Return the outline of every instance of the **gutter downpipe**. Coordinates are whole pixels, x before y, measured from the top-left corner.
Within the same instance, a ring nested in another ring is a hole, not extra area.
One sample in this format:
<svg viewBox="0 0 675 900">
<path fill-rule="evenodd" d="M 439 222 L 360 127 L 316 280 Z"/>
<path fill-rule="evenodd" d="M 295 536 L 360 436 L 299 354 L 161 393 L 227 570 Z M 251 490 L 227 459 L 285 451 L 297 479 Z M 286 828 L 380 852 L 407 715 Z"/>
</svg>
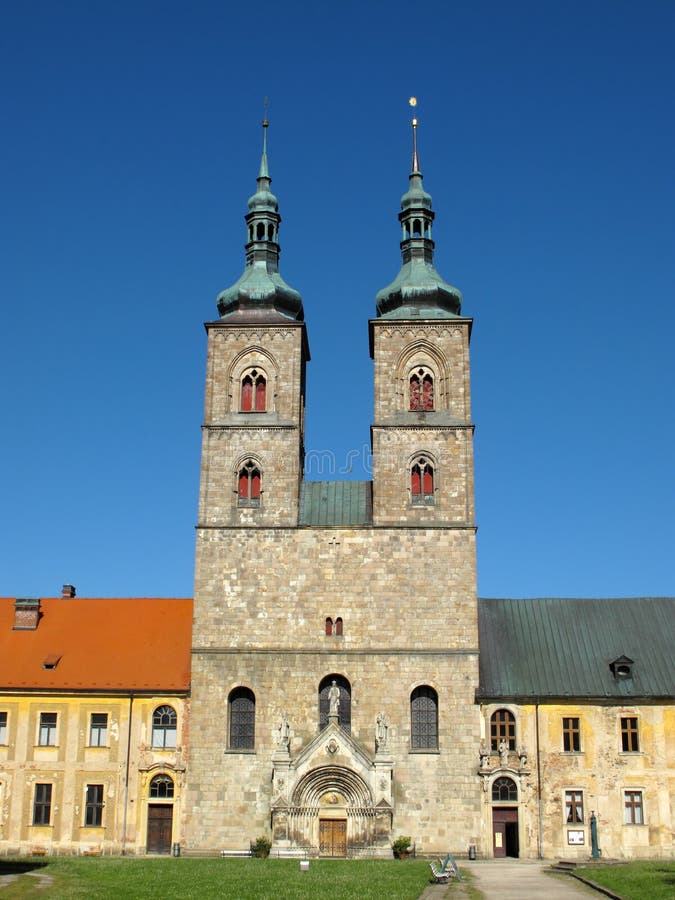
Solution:
<svg viewBox="0 0 675 900">
<path fill-rule="evenodd" d="M 535 703 L 536 736 L 537 781 L 537 793 L 538 799 L 537 803 L 538 811 L 538 858 L 543 860 L 543 831 L 542 808 L 542 787 L 541 768 L 540 745 L 539 708 L 539 703 Z"/>
<path fill-rule="evenodd" d="M 128 809 L 130 763 L 131 730 L 132 724 L 132 708 L 134 696 L 133 692 L 130 692 L 129 699 L 128 727 L 127 750 L 126 754 L 125 777 L 124 800 L 123 827 L 123 831 L 121 847 L 121 855 L 125 857 L 126 851 L 126 837 Z"/>
</svg>

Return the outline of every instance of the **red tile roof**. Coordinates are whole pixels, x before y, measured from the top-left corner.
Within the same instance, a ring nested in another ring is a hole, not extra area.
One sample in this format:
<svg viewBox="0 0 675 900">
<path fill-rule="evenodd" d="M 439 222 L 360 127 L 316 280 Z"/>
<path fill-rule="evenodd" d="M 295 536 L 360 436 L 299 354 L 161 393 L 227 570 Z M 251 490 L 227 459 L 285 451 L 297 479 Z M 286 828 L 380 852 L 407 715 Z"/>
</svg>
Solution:
<svg viewBox="0 0 675 900">
<path fill-rule="evenodd" d="M 15 618 L 14 598 L 0 598 L 0 690 L 130 691 L 184 692 L 190 687 L 190 655 L 193 599 L 126 598 L 122 599 L 49 598 L 40 600 L 40 619 L 36 630 L 13 630 Z M 51 664 L 57 659 L 54 668 L 43 668 L 47 659 Z"/>
</svg>

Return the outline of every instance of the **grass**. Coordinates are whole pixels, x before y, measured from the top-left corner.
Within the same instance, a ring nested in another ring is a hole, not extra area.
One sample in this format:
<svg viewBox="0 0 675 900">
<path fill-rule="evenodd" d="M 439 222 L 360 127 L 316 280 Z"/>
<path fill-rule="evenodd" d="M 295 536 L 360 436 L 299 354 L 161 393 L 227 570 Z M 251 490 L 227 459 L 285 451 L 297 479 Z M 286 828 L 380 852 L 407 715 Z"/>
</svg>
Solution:
<svg viewBox="0 0 675 900">
<path fill-rule="evenodd" d="M 576 873 L 596 883 L 608 888 L 626 900 L 672 900 L 675 896 L 675 862 L 655 861 L 653 862 L 638 862 L 627 864 L 575 869 Z"/>
<path fill-rule="evenodd" d="M 45 860 L 0 860 L 0 876 L 13 870 L 18 879 L 0 889 L 1 900 L 45 900 L 70 900 L 74 898 L 163 898 L 199 899 L 224 898 L 231 900 L 296 900 L 330 898 L 334 900 L 382 900 L 416 900 L 429 882 L 429 863 L 419 860 L 310 860 L 309 872 L 300 872 L 299 860 L 253 859 L 161 859 L 55 857 Z M 46 885 L 42 876 L 48 876 L 52 882 Z M 16 870 L 30 866 L 31 872 Z"/>
</svg>

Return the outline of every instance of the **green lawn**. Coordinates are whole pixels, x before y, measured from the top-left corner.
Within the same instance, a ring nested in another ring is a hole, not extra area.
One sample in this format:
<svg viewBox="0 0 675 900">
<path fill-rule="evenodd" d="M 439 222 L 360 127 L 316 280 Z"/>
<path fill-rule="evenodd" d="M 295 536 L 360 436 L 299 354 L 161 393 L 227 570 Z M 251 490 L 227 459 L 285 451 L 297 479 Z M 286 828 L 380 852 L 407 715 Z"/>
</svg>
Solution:
<svg viewBox="0 0 675 900">
<path fill-rule="evenodd" d="M 578 874 L 613 891 L 626 900 L 673 900 L 675 896 L 675 862 L 639 862 L 622 865 L 576 869 Z"/>
<path fill-rule="evenodd" d="M 301 872 L 299 860 L 253 859 L 159 859 L 55 857 L 44 860 L 0 860 L 0 875 L 7 873 L 12 865 L 33 866 L 33 874 L 16 872 L 18 880 L 0 889 L 0 900 L 46 900 L 78 898 L 173 898 L 252 900 L 293 900 L 297 898 L 330 898 L 334 900 L 370 900 L 416 900 L 429 882 L 430 870 L 427 862 L 419 860 L 310 860 L 309 872 Z M 35 875 L 50 876 L 53 883 L 40 887 L 41 879 Z"/>
</svg>

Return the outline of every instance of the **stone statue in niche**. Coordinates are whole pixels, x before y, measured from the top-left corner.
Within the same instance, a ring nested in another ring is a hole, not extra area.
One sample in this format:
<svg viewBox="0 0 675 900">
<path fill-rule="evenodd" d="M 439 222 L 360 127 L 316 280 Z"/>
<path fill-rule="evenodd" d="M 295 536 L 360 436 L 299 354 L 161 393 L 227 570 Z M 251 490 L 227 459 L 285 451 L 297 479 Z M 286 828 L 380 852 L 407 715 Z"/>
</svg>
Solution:
<svg viewBox="0 0 675 900">
<path fill-rule="evenodd" d="M 528 760 L 528 754 L 525 745 L 520 745 L 522 746 L 518 749 L 518 753 L 520 765 L 521 768 L 526 768 Z"/>
<path fill-rule="evenodd" d="M 388 723 L 385 714 L 381 712 L 377 714 L 375 730 L 375 745 L 376 751 L 380 751 L 386 749 L 387 741 Z"/>
<path fill-rule="evenodd" d="M 340 690 L 335 680 L 333 678 L 328 694 L 329 708 L 328 715 L 332 717 L 336 717 L 339 715 L 340 695 Z"/>
<path fill-rule="evenodd" d="M 480 769 L 487 769 L 489 765 L 490 752 L 483 741 L 479 747 Z"/>
<path fill-rule="evenodd" d="M 290 727 L 285 709 L 281 715 L 281 721 L 278 727 L 278 734 L 277 743 L 282 747 L 288 747 L 290 743 Z"/>
<path fill-rule="evenodd" d="M 500 765 L 504 767 L 508 765 L 508 745 L 506 741 L 502 739 L 499 744 L 499 753 Z"/>
</svg>

